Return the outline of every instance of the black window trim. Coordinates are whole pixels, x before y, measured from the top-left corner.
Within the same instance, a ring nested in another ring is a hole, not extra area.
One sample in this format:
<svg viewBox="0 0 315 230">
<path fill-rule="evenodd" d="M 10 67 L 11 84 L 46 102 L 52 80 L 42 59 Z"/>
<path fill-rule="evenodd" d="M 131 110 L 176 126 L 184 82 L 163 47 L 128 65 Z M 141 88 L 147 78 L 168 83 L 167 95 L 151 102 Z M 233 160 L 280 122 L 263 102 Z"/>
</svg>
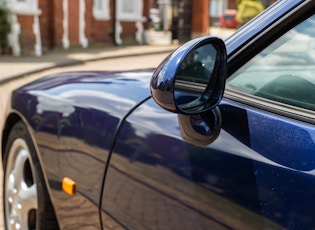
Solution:
<svg viewBox="0 0 315 230">
<path fill-rule="evenodd" d="M 308 5 L 308 0 L 305 3 L 294 9 L 284 17 L 274 23 L 272 27 L 268 28 L 258 36 L 249 41 L 237 52 L 232 55 L 228 60 L 228 78 L 235 72 L 273 42 L 275 37 L 278 38 L 312 15 L 315 15 L 315 3 L 311 9 Z M 315 111 L 305 109 L 274 101 L 252 95 L 247 94 L 234 90 L 225 88 L 224 98 L 234 101 L 262 110 L 304 122 L 312 124 L 315 124 Z M 290 16 L 300 10 L 298 18 L 293 20 Z M 241 59 L 243 61 L 238 61 L 237 59 Z M 257 43 L 258 45 L 261 48 L 257 48 Z M 284 30 L 281 28 L 287 28 Z"/>
<path fill-rule="evenodd" d="M 314 14 L 315 5 L 315 1 L 305 1 L 304 3 L 295 8 L 284 16 L 277 20 L 272 23 L 272 26 L 267 27 L 256 36 L 252 37 L 242 43 L 239 48 L 236 52 L 232 52 L 232 55 L 228 54 L 228 77 L 230 76 L 246 63 L 250 60 L 269 45 L 274 41 L 274 37 L 278 38 L 300 23 Z M 292 17 L 293 14 L 297 14 L 297 17 Z M 312 7 L 308 6 L 311 4 Z"/>
<path fill-rule="evenodd" d="M 245 105 L 261 110 L 269 112 L 289 118 L 290 118 L 315 125 L 315 111 L 313 111 L 278 102 L 255 96 L 243 93 L 230 89 L 226 89 L 224 94 L 224 98 L 227 99 L 238 102 Z"/>
</svg>

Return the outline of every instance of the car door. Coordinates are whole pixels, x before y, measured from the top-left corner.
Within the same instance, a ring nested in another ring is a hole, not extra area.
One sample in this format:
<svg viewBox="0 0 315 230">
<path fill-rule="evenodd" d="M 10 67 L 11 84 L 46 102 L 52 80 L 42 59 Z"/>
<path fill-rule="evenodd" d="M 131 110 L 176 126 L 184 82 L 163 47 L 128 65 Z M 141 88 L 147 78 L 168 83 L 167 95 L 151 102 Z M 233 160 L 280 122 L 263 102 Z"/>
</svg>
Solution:
<svg viewBox="0 0 315 230">
<path fill-rule="evenodd" d="M 315 229 L 314 211 L 315 201 L 312 196 L 315 192 L 315 129 L 314 125 L 315 85 L 315 16 L 311 16 L 293 24 L 277 34 L 269 45 L 257 47 L 255 56 L 236 69 L 227 80 L 225 96 L 221 102 L 218 111 L 210 111 L 198 116 L 178 115 L 162 110 L 151 98 L 137 107 L 125 121 L 121 129 L 112 154 L 105 181 L 102 202 L 102 214 L 103 227 L 107 229 L 269 229 Z M 196 128 L 212 135 L 211 143 L 205 144 L 200 136 L 193 133 Z M 214 116 L 212 125 L 204 126 L 209 116 Z M 184 132 L 185 123 L 190 124 L 189 133 Z"/>
</svg>

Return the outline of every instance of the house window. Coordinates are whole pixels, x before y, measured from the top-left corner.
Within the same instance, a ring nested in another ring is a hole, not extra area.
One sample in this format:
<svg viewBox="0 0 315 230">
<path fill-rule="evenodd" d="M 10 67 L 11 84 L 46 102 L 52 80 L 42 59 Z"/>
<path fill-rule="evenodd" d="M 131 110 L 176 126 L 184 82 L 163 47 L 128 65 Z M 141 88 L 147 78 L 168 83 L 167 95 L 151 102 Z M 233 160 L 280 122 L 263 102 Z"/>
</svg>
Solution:
<svg viewBox="0 0 315 230">
<path fill-rule="evenodd" d="M 9 9 L 15 13 L 22 14 L 26 14 L 37 15 L 41 13 L 41 12 L 38 8 L 38 1 L 36 0 L 6 0 L 6 5 L 7 5 Z"/>
<path fill-rule="evenodd" d="M 210 16 L 213 17 L 219 17 L 223 14 L 224 10 L 226 10 L 228 7 L 228 1 L 226 0 L 212 0 L 210 3 Z"/>
<path fill-rule="evenodd" d="M 109 20 L 110 18 L 110 9 L 109 0 L 94 0 L 93 13 L 94 18 L 101 20 Z"/>
<path fill-rule="evenodd" d="M 124 2 L 122 6 L 122 12 L 125 14 L 133 14 L 134 10 L 134 7 L 133 0 L 128 0 L 130 1 L 122 1 Z"/>
<path fill-rule="evenodd" d="M 126 21 L 137 21 L 141 19 L 142 17 L 142 0 L 118 0 L 117 3 L 117 15 L 119 20 Z"/>
</svg>

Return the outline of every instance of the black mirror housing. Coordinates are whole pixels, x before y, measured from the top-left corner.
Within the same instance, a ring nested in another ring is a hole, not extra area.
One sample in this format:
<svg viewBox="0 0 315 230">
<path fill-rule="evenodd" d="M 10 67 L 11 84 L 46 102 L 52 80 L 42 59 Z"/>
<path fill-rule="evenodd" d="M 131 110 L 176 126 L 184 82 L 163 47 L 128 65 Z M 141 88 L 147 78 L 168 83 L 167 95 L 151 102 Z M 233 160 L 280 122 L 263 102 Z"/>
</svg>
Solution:
<svg viewBox="0 0 315 230">
<path fill-rule="evenodd" d="M 198 114 L 211 109 L 217 106 L 222 98 L 224 91 L 227 72 L 227 60 L 226 49 L 223 39 L 208 36 L 191 40 L 180 47 L 167 57 L 159 66 L 154 73 L 151 80 L 151 93 L 153 98 L 159 106 L 169 111 L 180 114 L 190 114 L 188 115 Z"/>
</svg>

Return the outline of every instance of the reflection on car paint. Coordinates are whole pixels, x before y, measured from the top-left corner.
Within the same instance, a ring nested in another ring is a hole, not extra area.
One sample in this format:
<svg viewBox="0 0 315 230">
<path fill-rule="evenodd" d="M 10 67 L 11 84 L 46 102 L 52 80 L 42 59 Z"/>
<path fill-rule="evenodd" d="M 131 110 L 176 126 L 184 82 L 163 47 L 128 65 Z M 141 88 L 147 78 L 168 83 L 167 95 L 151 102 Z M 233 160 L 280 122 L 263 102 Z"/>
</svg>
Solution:
<svg viewBox="0 0 315 230">
<path fill-rule="evenodd" d="M 288 167 L 282 162 L 277 162 L 263 154 L 263 149 L 251 150 L 251 144 L 252 136 L 249 132 L 254 116 L 246 111 L 224 103 L 219 106 L 223 117 L 222 129 L 218 138 L 210 145 L 206 147 L 198 147 L 184 142 L 180 136 L 178 119 L 176 115 L 170 116 L 170 114 L 160 109 L 150 100 L 137 109 L 127 120 L 122 129 L 111 159 L 111 163 L 108 170 L 102 206 L 104 222 L 109 220 L 121 225 L 135 228 L 141 226 L 150 230 L 152 222 L 159 229 L 186 228 L 209 229 L 209 225 L 214 229 L 283 229 L 291 226 L 305 226 L 312 223 L 310 206 L 307 201 L 312 197 L 301 195 L 305 192 L 301 185 L 309 184 L 310 196 L 315 189 L 315 182 L 310 178 L 303 178 L 300 172 L 295 171 L 287 172 Z M 226 119 L 239 113 L 234 120 Z M 304 210 L 296 208 L 299 202 Z M 153 117 L 144 111 L 152 111 Z"/>
<path fill-rule="evenodd" d="M 122 130 L 115 149 L 107 175 L 103 201 L 103 212 L 111 214 L 113 219 L 125 226 L 150 228 L 150 223 L 155 223 L 158 229 L 185 228 L 209 229 L 209 225 L 216 229 L 255 229 L 262 225 L 262 220 L 257 213 L 259 209 L 259 201 L 257 194 L 254 176 L 252 172 L 251 159 L 247 160 L 237 156 L 232 157 L 211 147 L 198 147 L 185 143 L 181 138 L 176 114 L 170 117 L 168 113 L 158 108 L 151 100 L 134 112 L 132 116 L 128 118 Z M 240 204 L 238 199 L 242 195 L 241 186 L 245 186 L 250 191 L 248 195 L 252 198 Z M 148 109 L 142 110 L 145 106 L 150 106 L 152 111 L 160 116 L 158 120 L 145 113 Z M 230 178 L 228 176 L 237 164 L 241 169 Z M 219 138 L 225 139 L 223 130 Z M 280 226 L 267 221 L 275 228 Z M 158 130 L 153 128 L 160 125 Z M 134 145 L 130 145 L 131 139 Z"/>
<path fill-rule="evenodd" d="M 57 218 L 65 220 L 69 218 L 77 221 L 61 221 L 69 225 L 61 225 L 60 228 L 76 228 L 84 226 L 93 226 L 100 229 L 101 223 L 97 221 L 99 214 L 98 204 L 109 151 L 119 124 L 126 114 L 136 105 L 149 95 L 148 85 L 152 71 L 138 71 L 133 74 L 127 74 L 99 72 L 75 74 L 77 78 L 72 78 L 69 72 L 69 78 L 63 74 L 55 75 L 28 85 L 15 92 L 14 99 L 24 99 L 22 100 L 13 100 L 12 107 L 27 115 L 33 130 L 34 137 L 36 137 L 41 160 L 50 164 L 44 164 L 43 170 L 49 179 L 54 207 L 58 209 Z M 61 190 L 61 182 L 64 176 L 68 176 L 77 182 L 77 195 L 70 197 Z M 68 204 L 73 204 L 73 216 L 68 217 Z M 88 224 L 83 216 L 90 216 L 92 221 Z M 92 78 L 97 79 L 95 83 Z M 25 99 L 29 103 L 24 103 Z M 135 74 L 138 78 L 134 79 Z"/>
</svg>

